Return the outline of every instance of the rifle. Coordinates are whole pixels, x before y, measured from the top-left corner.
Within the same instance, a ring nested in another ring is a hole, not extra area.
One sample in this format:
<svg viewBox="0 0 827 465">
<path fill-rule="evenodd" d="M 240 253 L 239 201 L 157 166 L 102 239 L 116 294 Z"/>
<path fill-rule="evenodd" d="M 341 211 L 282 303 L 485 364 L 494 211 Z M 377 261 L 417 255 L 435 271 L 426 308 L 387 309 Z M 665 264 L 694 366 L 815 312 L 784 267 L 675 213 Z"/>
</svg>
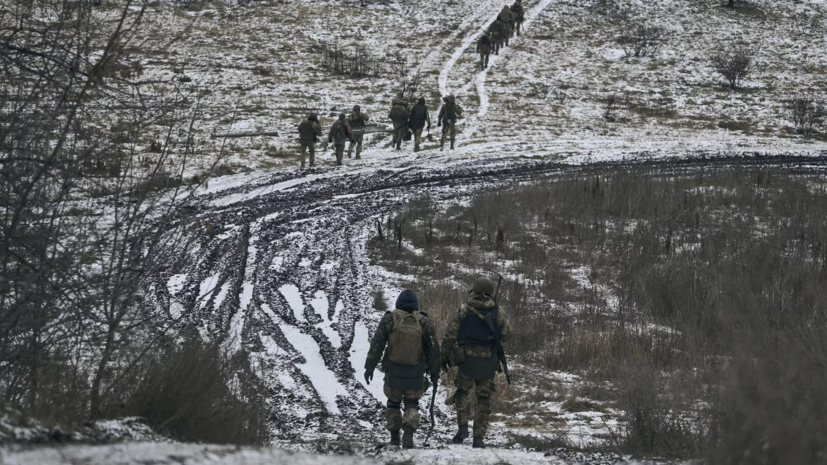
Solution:
<svg viewBox="0 0 827 465">
<path fill-rule="evenodd" d="M 435 425 L 435 401 L 437 392 L 438 384 L 438 380 L 433 380 L 433 392 L 429 407 L 430 420 L 430 424 L 429 429 L 424 442 L 427 446 Z"/>
<path fill-rule="evenodd" d="M 497 355 L 501 363 L 508 384 L 511 385 L 511 380 L 507 365 L 507 361 L 500 337 L 499 332 L 495 330 L 490 313 L 488 313 L 483 320 L 486 324 L 493 335 Z M 491 270 L 490 271 L 498 276 L 498 283 L 494 298 L 495 304 L 497 300 L 503 280 L 503 276 Z"/>
</svg>

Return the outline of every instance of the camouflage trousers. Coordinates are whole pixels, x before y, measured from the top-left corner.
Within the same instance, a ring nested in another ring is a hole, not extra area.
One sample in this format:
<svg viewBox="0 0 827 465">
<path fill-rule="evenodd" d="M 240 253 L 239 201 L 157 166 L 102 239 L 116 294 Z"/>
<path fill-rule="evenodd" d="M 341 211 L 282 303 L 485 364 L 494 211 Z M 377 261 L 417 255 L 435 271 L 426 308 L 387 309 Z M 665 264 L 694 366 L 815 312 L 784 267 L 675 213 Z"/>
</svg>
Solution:
<svg viewBox="0 0 827 465">
<path fill-rule="evenodd" d="M 456 132 L 456 128 L 455 124 L 444 124 L 443 126 L 441 140 L 441 147 L 444 147 L 445 142 L 447 137 L 450 137 L 450 144 L 451 149 L 454 149 L 455 140 Z"/>
<path fill-rule="evenodd" d="M 470 391 L 474 388 L 477 402 L 477 409 L 476 413 L 473 417 L 473 438 L 483 438 L 488 430 L 491 411 L 490 402 L 490 398 L 496 391 L 495 379 L 474 380 L 463 375 L 461 371 L 457 371 L 455 382 L 457 389 L 454 395 L 454 399 L 457 412 L 457 419 L 458 425 L 468 425 L 469 421 L 472 417 Z"/>
<path fill-rule="evenodd" d="M 303 170 L 305 166 L 305 159 L 309 151 L 309 166 L 314 168 L 315 162 L 315 143 L 300 143 L 300 165 Z"/>
<path fill-rule="evenodd" d="M 342 165 L 343 158 L 345 146 L 344 142 L 341 144 L 336 144 L 335 147 L 335 151 L 336 161 L 337 165 Z"/>
<path fill-rule="evenodd" d="M 415 147 L 414 146 L 414 151 L 417 152 L 420 150 L 420 146 L 422 134 L 424 130 L 424 128 L 413 128 L 412 130 L 413 134 Z"/>
<path fill-rule="evenodd" d="M 407 123 L 394 121 L 393 123 L 394 129 L 392 146 L 393 146 L 397 149 L 401 149 L 401 144 L 404 140 L 407 129 Z"/>
<path fill-rule="evenodd" d="M 354 139 L 350 142 L 348 150 L 348 158 L 350 158 L 355 146 L 356 152 L 356 159 L 360 159 L 360 158 L 364 136 L 363 132 L 362 134 L 354 134 Z"/>
<path fill-rule="evenodd" d="M 480 64 L 480 68 L 481 70 L 487 68 L 489 63 L 490 54 L 491 52 L 490 47 L 488 47 L 484 49 L 480 49 L 481 60 Z"/>
<path fill-rule="evenodd" d="M 425 390 L 406 391 L 389 388 L 386 380 L 384 387 L 384 393 L 388 399 L 387 404 L 387 429 L 390 431 L 399 431 L 404 425 L 413 429 L 418 429 L 420 418 L 418 402 L 420 398 L 424 395 Z M 401 409 L 404 400 L 404 415 Z"/>
</svg>

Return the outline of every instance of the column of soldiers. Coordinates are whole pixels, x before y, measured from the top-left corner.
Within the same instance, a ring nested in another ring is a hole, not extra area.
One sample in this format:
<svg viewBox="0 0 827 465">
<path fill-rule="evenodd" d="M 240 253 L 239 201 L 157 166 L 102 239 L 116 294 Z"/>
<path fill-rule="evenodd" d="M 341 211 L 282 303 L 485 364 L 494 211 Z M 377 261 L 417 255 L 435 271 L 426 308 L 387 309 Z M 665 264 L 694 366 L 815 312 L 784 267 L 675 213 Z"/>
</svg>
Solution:
<svg viewBox="0 0 827 465">
<path fill-rule="evenodd" d="M 374 334 L 365 364 L 364 378 L 368 384 L 372 381 L 375 369 L 381 364 L 384 375 L 384 392 L 387 398 L 386 422 L 391 438 L 390 443 L 408 449 L 414 447 L 413 436 L 419 425 L 418 403 L 429 387 L 424 375 L 429 374 L 431 383 L 438 386 L 441 370 L 448 373 L 451 367 L 457 366 L 454 382 L 456 389 L 451 399 L 456 408 L 458 430 L 451 442 L 460 444 L 471 435 L 473 448 L 485 448 L 484 439 L 489 425 L 491 409 L 490 399 L 496 392 L 495 378 L 501 367 L 494 341 L 504 342 L 508 339 L 510 331 L 505 313 L 494 300 L 494 283 L 486 277 L 477 277 L 470 291 L 470 297 L 451 317 L 441 343 L 437 342 L 433 325 L 425 312 L 421 311 L 415 293 L 409 290 L 402 291 L 396 302 L 395 310 L 387 312 L 381 320 Z M 472 413 L 471 390 L 476 398 L 477 411 Z M 474 429 L 469 434 L 469 424 L 472 420 Z"/>
<path fill-rule="evenodd" d="M 515 33 L 519 36 L 522 24 L 525 18 L 525 11 L 523 6 L 521 0 L 516 0 L 512 7 L 504 6 L 497 18 L 489 27 L 487 31 L 482 35 L 477 44 L 477 52 L 481 55 L 480 69 L 487 69 L 491 53 L 498 55 L 501 48 L 509 45 L 509 40 Z"/>
</svg>

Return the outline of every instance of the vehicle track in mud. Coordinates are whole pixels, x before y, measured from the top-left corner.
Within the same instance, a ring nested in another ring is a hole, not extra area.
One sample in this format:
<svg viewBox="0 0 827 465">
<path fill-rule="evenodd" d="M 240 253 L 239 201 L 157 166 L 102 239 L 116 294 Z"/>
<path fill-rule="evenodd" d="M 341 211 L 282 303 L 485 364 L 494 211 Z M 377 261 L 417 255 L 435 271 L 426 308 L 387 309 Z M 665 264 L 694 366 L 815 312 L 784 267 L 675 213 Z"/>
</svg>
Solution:
<svg viewBox="0 0 827 465">
<path fill-rule="evenodd" d="M 371 269 L 367 243 L 375 233 L 375 221 L 390 214 L 425 192 L 436 201 L 462 197 L 481 189 L 503 188 L 520 181 L 575 174 L 590 176 L 628 171 L 651 170 L 666 174 L 747 166 L 784 167 L 811 171 L 827 169 L 827 156 L 808 158 L 788 157 L 696 158 L 655 162 L 622 162 L 577 166 L 534 160 L 501 159 L 468 162 L 445 168 L 376 169 L 372 171 L 342 172 L 324 169 L 305 174 L 277 173 L 265 180 L 199 196 L 186 219 L 189 234 L 198 245 L 185 263 L 170 264 L 166 274 L 154 277 L 155 301 L 167 315 L 179 314 L 178 328 L 198 328 L 202 335 L 248 351 L 268 392 L 272 429 L 277 443 L 294 445 L 327 442 L 326 447 L 335 449 L 348 441 L 349 446 L 369 450 L 374 443 L 385 439 L 381 375 L 368 387 L 361 379 L 369 338 L 381 315 L 372 309 L 372 291 L 378 280 Z M 453 427 L 446 412 L 438 407 L 438 419 L 432 443 L 443 443 L 449 438 Z M 505 441 L 501 435 L 492 439 L 494 446 Z M 427 415 L 423 415 L 423 427 L 427 427 Z"/>
</svg>

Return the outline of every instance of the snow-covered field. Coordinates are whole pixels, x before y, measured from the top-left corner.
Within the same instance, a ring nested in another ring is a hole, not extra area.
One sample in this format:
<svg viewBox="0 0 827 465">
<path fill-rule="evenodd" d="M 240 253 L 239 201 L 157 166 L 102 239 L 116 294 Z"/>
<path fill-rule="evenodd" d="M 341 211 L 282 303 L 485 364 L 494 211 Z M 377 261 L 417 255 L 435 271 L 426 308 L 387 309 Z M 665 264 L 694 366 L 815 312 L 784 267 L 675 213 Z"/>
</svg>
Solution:
<svg viewBox="0 0 827 465">
<path fill-rule="evenodd" d="M 205 202 L 187 228 L 198 244 L 189 262 L 155 277 L 154 301 L 182 326 L 200 327 L 202 335 L 246 349 L 269 390 L 274 446 L 314 451 L 355 453 L 387 463 L 619 463 L 623 457 L 530 452 L 512 439 L 505 424 L 493 425 L 489 451 L 444 445 L 454 432 L 453 416 L 440 390 L 432 448 L 409 452 L 391 451 L 377 445 L 386 440 L 381 379 L 368 386 L 360 378 L 370 335 L 381 315 L 372 309 L 374 288 L 383 287 L 389 299 L 399 283 L 370 265 L 366 243 L 375 233 L 375 222 L 400 205 L 427 192 L 434 199 L 459 198 L 474 189 L 498 186 L 591 163 L 754 155 L 825 155 L 825 143 L 788 134 L 782 100 L 795 91 L 824 86 L 824 2 L 756 0 L 754 13 L 732 12 L 705 1 L 627 2 L 631 15 L 668 28 L 673 36 L 655 59 L 622 59 L 616 40 L 620 26 L 594 9 L 596 1 L 528 0 L 526 30 L 481 73 L 476 70 L 475 40 L 504 4 L 493 0 L 417 0 L 361 8 L 348 1 L 270 0 L 239 5 L 205 1 L 185 10 L 162 2 L 152 3 L 147 20 L 143 79 L 177 83 L 197 98 L 207 122 L 198 129 L 203 140 L 212 132 L 279 131 L 280 137 L 234 140 L 224 165 L 246 173 L 214 179 L 198 193 Z M 432 107 L 442 93 L 455 93 L 466 110 L 456 151 L 440 152 L 433 142 L 420 153 L 390 151 L 388 135 L 369 136 L 362 160 L 346 161 L 346 168 L 331 168 L 329 152 L 317 155 L 323 166 L 304 173 L 295 173 L 295 127 L 308 111 L 318 112 L 326 123 L 356 103 L 383 125 L 395 87 L 394 76 L 357 80 L 331 75 L 320 67 L 320 50 L 326 44 L 353 50 L 360 48 L 383 60 L 403 56 L 424 78 L 422 92 Z M 2 464 L 239 463 L 376 463 L 369 460 L 313 457 L 276 450 L 171 444 L 129 445 L 30 450 L 0 450 Z M 759 65 L 744 91 L 728 92 L 713 76 L 706 57 L 716 45 L 739 37 L 758 49 Z M 629 106 L 620 122 L 603 120 L 603 98 L 615 91 L 634 101 L 667 105 L 670 117 L 643 117 Z M 586 447 L 617 422 L 582 413 L 564 418 L 567 438 Z M 722 129 L 721 121 L 749 122 L 747 131 Z M 538 427 L 522 434 L 552 436 Z M 561 414 L 559 404 L 543 407 Z"/>
</svg>

